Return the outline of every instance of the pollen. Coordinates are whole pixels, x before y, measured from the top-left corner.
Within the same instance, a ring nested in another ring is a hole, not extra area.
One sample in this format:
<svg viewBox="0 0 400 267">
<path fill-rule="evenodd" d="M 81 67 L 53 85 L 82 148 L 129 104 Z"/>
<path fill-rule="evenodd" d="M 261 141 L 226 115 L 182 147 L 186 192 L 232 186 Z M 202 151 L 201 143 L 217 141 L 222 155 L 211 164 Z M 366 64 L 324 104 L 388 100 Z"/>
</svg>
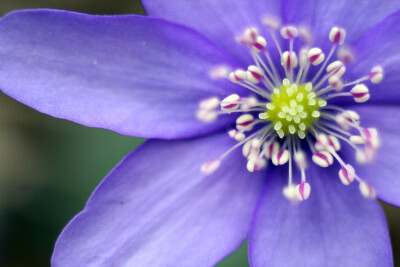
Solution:
<svg viewBox="0 0 400 267">
<path fill-rule="evenodd" d="M 285 79 L 279 89 L 274 90 L 274 93 L 270 95 L 271 102 L 266 104 L 267 110 L 262 117 L 269 121 L 274 125 L 274 129 L 281 139 L 282 137 L 289 135 L 298 135 L 301 139 L 305 138 L 307 130 L 313 122 L 319 119 L 321 112 L 318 110 L 326 104 L 326 101 L 322 99 L 317 98 L 315 92 L 313 92 L 311 83 L 307 83 L 298 85 L 296 83 L 290 84 L 289 80 Z"/>
</svg>

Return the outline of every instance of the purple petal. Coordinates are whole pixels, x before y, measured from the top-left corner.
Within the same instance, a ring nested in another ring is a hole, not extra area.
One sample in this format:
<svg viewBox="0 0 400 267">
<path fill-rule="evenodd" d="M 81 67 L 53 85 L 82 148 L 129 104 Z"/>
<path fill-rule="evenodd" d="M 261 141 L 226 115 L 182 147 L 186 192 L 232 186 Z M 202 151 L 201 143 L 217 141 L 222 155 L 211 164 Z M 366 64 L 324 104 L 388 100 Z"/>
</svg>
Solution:
<svg viewBox="0 0 400 267">
<path fill-rule="evenodd" d="M 400 206 L 400 118 L 400 106 L 381 106 L 353 107 L 349 108 L 356 111 L 361 115 L 361 126 L 366 127 L 372 127 L 377 128 L 380 137 L 381 145 L 380 149 L 376 152 L 376 158 L 374 164 L 358 165 L 354 163 L 354 150 L 344 145 L 341 154 L 344 158 L 355 166 L 355 169 L 359 176 L 369 182 L 374 186 L 379 198 L 393 205 Z"/>
<path fill-rule="evenodd" d="M 271 15 L 279 18 L 281 10 L 281 1 L 275 0 L 266 1 L 264 0 L 234 0 L 204 0 L 200 1 L 196 0 L 176 0 L 172 1 L 154 0 L 144 0 L 143 3 L 149 15 L 163 18 L 189 26 L 197 30 L 209 38 L 234 55 L 244 63 L 249 63 L 250 53 L 235 42 L 235 38 L 243 32 L 247 27 L 256 26 L 261 30 L 263 27 L 261 24 L 262 17 L 266 15 Z M 272 47 L 274 42 L 269 42 Z"/>
<path fill-rule="evenodd" d="M 361 0 L 339 0 L 331 1 L 309 0 L 298 1 L 296 0 L 286 0 L 283 8 L 284 20 L 289 23 L 300 24 L 311 28 L 315 36 L 316 44 L 326 49 L 329 42 L 328 38 L 330 30 L 333 26 L 338 26 L 343 27 L 347 32 L 346 41 L 347 45 L 352 43 L 362 36 L 362 34 L 375 25 L 391 13 L 400 8 L 400 1 L 394 0 L 388 0 L 383 2 L 379 0 L 359 1 Z"/>
<path fill-rule="evenodd" d="M 236 249 L 247 236 L 252 214 L 263 184 L 265 173 L 248 174 L 241 151 L 235 151 L 223 161 L 221 167 L 213 174 L 206 176 L 200 173 L 200 167 L 204 162 L 214 159 L 235 144 L 225 133 L 203 138 L 181 141 L 149 141 L 124 159 L 99 186 L 91 197 L 84 211 L 74 218 L 64 230 L 57 242 L 52 260 L 53 266 L 211 266 Z"/>
<path fill-rule="evenodd" d="M 289 202 L 282 196 L 282 189 L 287 183 L 287 172 L 280 169 L 272 174 L 266 184 L 266 189 L 258 205 L 249 237 L 249 255 L 251 266 L 271 267 L 276 266 L 295 267 L 299 266 L 350 267 L 393 267 L 390 242 L 384 216 L 377 201 L 363 199 L 355 184 L 347 187 L 342 184 L 337 176 L 337 168 L 333 167 L 326 169 L 314 167 L 308 171 L 308 181 L 311 185 L 311 194 L 309 199 L 296 205 Z"/>
<path fill-rule="evenodd" d="M 0 21 L 0 86 L 3 92 L 23 103 L 49 115 L 74 121 L 89 126 L 110 129 L 123 134 L 145 137 L 170 138 L 197 136 L 222 128 L 227 122 L 226 117 L 213 124 L 205 124 L 196 120 L 195 114 L 199 101 L 210 96 L 225 96 L 232 84 L 227 81 L 216 82 L 210 79 L 208 73 L 216 64 L 236 65 L 235 61 L 200 35 L 192 30 L 157 19 L 138 16 L 94 16 L 63 11 L 39 10 L 15 12 L 8 15 Z"/>
<path fill-rule="evenodd" d="M 400 103 L 400 52 L 399 48 L 400 38 L 400 10 L 385 19 L 382 23 L 379 24 L 364 35 L 355 45 L 353 49 L 356 54 L 357 60 L 356 64 L 354 64 L 348 67 L 348 75 L 355 79 L 369 74 L 373 66 L 379 66 L 383 67 L 385 76 L 382 82 L 371 90 L 371 102 Z"/>
</svg>

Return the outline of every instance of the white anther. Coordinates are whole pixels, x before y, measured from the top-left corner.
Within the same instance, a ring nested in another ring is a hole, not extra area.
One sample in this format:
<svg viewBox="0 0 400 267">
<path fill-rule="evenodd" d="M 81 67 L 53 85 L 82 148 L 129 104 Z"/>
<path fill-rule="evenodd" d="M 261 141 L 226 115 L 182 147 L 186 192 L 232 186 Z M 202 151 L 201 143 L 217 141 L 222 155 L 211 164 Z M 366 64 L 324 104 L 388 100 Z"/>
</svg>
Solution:
<svg viewBox="0 0 400 267">
<path fill-rule="evenodd" d="M 376 193 L 374 187 L 371 185 L 363 181 L 361 181 L 359 185 L 359 189 L 362 195 L 366 198 L 370 198 L 372 199 L 376 197 Z"/>
<path fill-rule="evenodd" d="M 356 103 L 362 103 L 368 101 L 370 97 L 369 91 L 368 87 L 363 84 L 357 84 L 352 88 L 351 92 Z"/>
<path fill-rule="evenodd" d="M 365 142 L 363 137 L 361 136 L 355 135 L 351 135 L 353 136 L 349 136 L 351 137 L 349 138 L 352 143 L 355 144 L 364 144 Z"/>
<path fill-rule="evenodd" d="M 243 156 L 247 158 L 256 157 L 259 155 L 260 151 L 261 142 L 260 141 L 258 138 L 256 138 L 246 142 L 243 146 L 242 149 Z"/>
<path fill-rule="evenodd" d="M 333 89 L 337 91 L 341 91 L 344 87 L 342 80 L 337 76 L 335 75 L 333 76 L 331 76 L 328 81 L 330 85 Z"/>
<path fill-rule="evenodd" d="M 363 132 L 367 139 L 367 141 L 366 143 L 370 148 L 375 149 L 379 148 L 380 144 L 380 140 L 378 136 L 378 132 L 376 128 L 366 128 L 368 129 L 363 129 Z"/>
<path fill-rule="evenodd" d="M 346 71 L 346 67 L 344 66 L 343 62 L 339 61 L 335 61 L 333 62 L 327 66 L 326 71 L 329 75 L 334 75 L 340 78 L 345 72 Z"/>
<path fill-rule="evenodd" d="M 339 141 L 335 136 L 329 135 L 328 138 L 328 142 L 329 146 L 335 150 L 335 151 L 339 151 L 341 149 L 341 145 Z"/>
<path fill-rule="evenodd" d="M 308 58 L 311 64 L 315 66 L 316 66 L 323 62 L 325 58 L 325 56 L 321 49 L 319 48 L 313 48 L 308 51 Z"/>
<path fill-rule="evenodd" d="M 254 84 L 258 84 L 263 78 L 263 73 L 262 69 L 254 65 L 252 65 L 248 67 L 247 76 L 248 81 L 249 81 Z"/>
<path fill-rule="evenodd" d="M 236 38 L 236 41 L 242 44 L 250 47 L 255 43 L 258 36 L 258 31 L 256 28 L 252 27 L 253 28 L 247 28 L 242 35 Z"/>
<path fill-rule="evenodd" d="M 280 145 L 278 141 L 277 143 L 276 141 L 274 142 L 270 142 L 264 143 L 263 148 L 265 155 L 265 156 L 267 159 L 271 159 L 273 155 L 278 153 L 280 149 Z"/>
<path fill-rule="evenodd" d="M 283 188 L 283 192 L 282 192 L 285 198 L 287 198 L 289 201 L 294 202 L 298 201 L 298 199 L 296 193 L 296 187 L 294 185 L 290 185 Z"/>
<path fill-rule="evenodd" d="M 229 136 L 233 139 L 237 141 L 243 141 L 245 139 L 245 135 L 243 133 L 233 129 L 229 131 L 228 132 Z"/>
<path fill-rule="evenodd" d="M 342 45 L 344 42 L 346 36 L 346 32 L 344 29 L 337 27 L 333 27 L 330 32 L 329 34 L 329 38 L 331 42 L 332 42 L 336 45 Z"/>
<path fill-rule="evenodd" d="M 228 111 L 232 111 L 238 109 L 240 105 L 237 103 L 240 99 L 240 96 L 236 94 L 232 94 L 222 100 L 220 104 L 221 110 Z"/>
<path fill-rule="evenodd" d="M 196 113 L 196 115 L 197 119 L 203 122 L 209 123 L 215 121 L 215 120 L 218 116 L 217 112 L 213 110 L 205 109 L 199 109 Z"/>
<path fill-rule="evenodd" d="M 319 134 L 316 139 L 315 146 L 315 148 L 319 151 L 326 150 L 329 144 L 329 140 L 327 135 L 325 134 Z"/>
<path fill-rule="evenodd" d="M 199 105 L 200 109 L 212 110 L 218 107 L 220 102 L 219 103 L 219 99 L 216 97 L 210 97 L 212 98 L 208 98 L 201 101 Z"/>
<path fill-rule="evenodd" d="M 252 96 L 249 97 L 244 99 L 242 105 L 241 103 L 241 108 L 244 110 L 249 110 L 255 107 L 258 103 L 258 99 L 256 97 Z"/>
<path fill-rule="evenodd" d="M 384 76 L 383 72 L 383 68 L 379 66 L 375 66 L 371 71 L 369 78 L 372 83 L 377 84 L 381 82 Z"/>
<path fill-rule="evenodd" d="M 285 26 L 283 27 L 282 27 L 280 32 L 282 37 L 285 39 L 293 39 L 297 37 L 298 35 L 298 31 L 296 27 L 292 26 Z"/>
<path fill-rule="evenodd" d="M 212 173 L 218 169 L 221 163 L 221 159 L 217 159 L 204 163 L 201 167 L 201 172 L 205 174 L 210 174 Z"/>
<path fill-rule="evenodd" d="M 313 162 L 319 166 L 322 167 L 327 167 L 333 164 L 333 159 L 332 155 L 329 152 L 323 151 L 319 152 L 316 152 L 312 157 Z"/>
<path fill-rule="evenodd" d="M 308 199 L 310 195 L 311 188 L 309 184 L 306 182 L 302 182 L 302 183 L 296 186 L 296 195 L 298 199 L 298 200 L 302 201 Z"/>
<path fill-rule="evenodd" d="M 256 28 L 252 27 L 247 29 L 244 31 L 244 37 L 248 39 L 249 40 L 250 40 L 254 43 L 259 35 L 258 30 Z"/>
<path fill-rule="evenodd" d="M 248 171 L 251 172 L 262 170 L 267 165 L 267 161 L 262 157 L 252 157 L 248 159 L 247 166 L 246 166 Z"/>
<path fill-rule="evenodd" d="M 349 64 L 354 62 L 355 58 L 353 53 L 349 47 L 341 47 L 338 51 L 337 55 L 339 60 L 343 62 L 345 64 Z"/>
<path fill-rule="evenodd" d="M 250 114 L 244 114 L 240 116 L 236 119 L 236 127 L 238 130 L 247 131 L 251 131 L 253 127 L 252 128 L 252 124 L 254 121 L 254 117 Z"/>
<path fill-rule="evenodd" d="M 229 67 L 224 65 L 219 65 L 221 66 L 217 66 L 211 69 L 209 73 L 210 78 L 215 79 L 223 79 L 228 77 L 230 72 L 231 71 Z"/>
<path fill-rule="evenodd" d="M 282 55 L 281 63 L 284 67 L 288 68 L 288 69 L 297 67 L 298 63 L 298 60 L 295 52 L 292 51 L 291 53 L 289 51 L 285 51 Z M 290 55 L 288 54 L 290 53 Z"/>
<path fill-rule="evenodd" d="M 287 163 L 289 158 L 289 151 L 286 149 L 281 149 L 278 153 L 274 153 L 272 156 L 272 161 L 275 166 L 283 165 Z"/>
<path fill-rule="evenodd" d="M 373 153 L 370 153 L 373 151 L 363 150 L 357 150 L 356 155 L 356 161 L 361 164 L 365 164 L 371 162 L 371 161 L 373 157 Z"/>
<path fill-rule="evenodd" d="M 348 122 L 353 123 L 359 123 L 360 121 L 360 117 L 358 113 L 356 112 L 351 110 L 347 110 L 342 113 L 342 115 Z"/>
<path fill-rule="evenodd" d="M 311 35 L 309 30 L 303 27 L 300 27 L 299 30 L 299 36 L 301 40 L 302 40 L 307 44 L 311 44 L 312 42 L 312 35 Z"/>
<path fill-rule="evenodd" d="M 294 153 L 294 160 L 299 169 L 303 169 L 307 168 L 308 163 L 307 162 L 307 158 L 304 152 L 302 151 L 296 151 L 298 152 Z"/>
<path fill-rule="evenodd" d="M 339 177 L 341 181 L 344 185 L 348 185 L 352 182 L 354 181 L 355 177 L 355 171 L 353 167 L 351 165 L 347 164 L 345 165 L 347 166 L 342 166 L 339 172 Z"/>
<path fill-rule="evenodd" d="M 269 30 L 274 31 L 278 29 L 280 27 L 281 23 L 279 19 L 270 17 L 264 17 L 262 21 L 263 25 L 265 25 Z"/>
<path fill-rule="evenodd" d="M 253 44 L 253 48 L 257 53 L 261 51 L 265 51 L 266 49 L 267 43 L 264 37 L 260 36 L 259 35 L 256 39 L 256 40 Z"/>
<path fill-rule="evenodd" d="M 242 81 L 247 79 L 247 72 L 242 70 L 237 70 L 235 71 L 230 73 L 229 76 L 230 81 L 234 83 L 238 83 Z"/>
</svg>

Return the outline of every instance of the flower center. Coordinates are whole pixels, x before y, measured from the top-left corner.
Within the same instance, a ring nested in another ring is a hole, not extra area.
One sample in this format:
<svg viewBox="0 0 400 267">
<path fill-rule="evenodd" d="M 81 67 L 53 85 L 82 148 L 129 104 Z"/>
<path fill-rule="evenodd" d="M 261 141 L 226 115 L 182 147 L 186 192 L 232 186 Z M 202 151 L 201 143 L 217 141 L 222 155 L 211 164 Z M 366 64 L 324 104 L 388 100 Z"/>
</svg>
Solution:
<svg viewBox="0 0 400 267">
<path fill-rule="evenodd" d="M 247 171 L 252 172 L 266 169 L 269 160 L 276 166 L 288 164 L 288 184 L 283 190 L 283 194 L 291 201 L 301 201 L 309 198 L 311 186 L 306 179 L 306 172 L 309 165 L 309 157 L 316 166 L 324 168 L 330 167 L 335 160 L 341 165 L 337 175 L 345 186 L 357 181 L 362 195 L 368 198 L 375 197 L 375 189 L 356 174 L 354 167 L 347 163 L 340 157 L 341 141 L 354 148 L 357 162 L 362 163 L 371 162 L 379 144 L 378 131 L 374 128 L 362 128 L 360 121 L 360 117 L 356 112 L 328 103 L 331 99 L 341 97 L 350 97 L 357 103 L 367 102 L 370 97 L 369 88 L 361 82 L 369 81 L 374 84 L 379 83 L 383 78 L 383 69 L 379 66 L 373 67 L 370 73 L 352 82 L 343 82 L 342 77 L 346 71 L 346 64 L 355 59 L 349 49 L 338 49 L 337 60 L 330 62 L 335 56 L 335 51 L 345 42 L 346 30 L 336 27 L 331 29 L 328 37 L 333 46 L 326 57 L 320 48 L 311 46 L 311 35 L 307 30 L 290 25 L 279 28 L 281 37 L 288 42 L 289 51 L 283 51 L 276 35 L 279 25 L 277 20 L 266 19 L 262 22 L 268 29 L 281 62 L 274 62 L 265 40 L 255 28 L 248 28 L 236 39 L 239 43 L 248 47 L 255 64 L 244 69 L 230 70 L 225 66 L 217 66 L 210 71 L 210 78 L 227 78 L 233 83 L 246 89 L 248 93 L 241 96 L 233 93 L 220 101 L 216 96 L 201 101 L 196 115 L 199 120 L 210 123 L 216 120 L 219 115 L 232 115 L 240 114 L 236 119 L 235 129 L 228 130 L 228 135 L 238 143 L 220 156 L 202 165 L 201 171 L 207 175 L 216 171 L 224 158 L 237 148 L 242 147 L 242 152 L 247 162 Z M 297 36 L 303 41 L 303 47 L 296 53 L 293 48 Z M 277 65 L 283 66 L 280 71 Z M 349 91 L 344 90 L 351 87 Z"/>
<path fill-rule="evenodd" d="M 271 102 L 266 105 L 268 110 L 264 113 L 259 113 L 259 118 L 268 120 L 274 125 L 274 129 L 280 138 L 283 138 L 284 136 L 297 134 L 300 139 L 305 139 L 307 131 L 313 122 L 317 120 L 321 115 L 319 108 L 326 106 L 327 102 L 321 98 L 317 98 L 315 93 L 312 90 L 312 84 L 310 83 L 299 85 L 295 83 L 291 84 L 288 79 L 284 79 L 280 89 L 274 89 L 274 93 L 270 95 Z"/>
</svg>

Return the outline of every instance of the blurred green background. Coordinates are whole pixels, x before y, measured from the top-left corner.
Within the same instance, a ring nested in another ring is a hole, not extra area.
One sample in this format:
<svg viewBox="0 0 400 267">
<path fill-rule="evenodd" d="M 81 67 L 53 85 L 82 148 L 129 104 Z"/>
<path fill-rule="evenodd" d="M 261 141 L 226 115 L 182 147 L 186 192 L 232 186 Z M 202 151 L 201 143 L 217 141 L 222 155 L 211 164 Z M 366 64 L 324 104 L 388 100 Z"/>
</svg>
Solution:
<svg viewBox="0 0 400 267">
<path fill-rule="evenodd" d="M 71 218 L 83 208 L 90 194 L 108 172 L 129 152 L 145 140 L 122 136 L 109 131 L 84 127 L 67 121 L 51 118 L 22 105 L 0 93 L 0 267 L 31 266 L 49 266 L 49 261 L 56 238 Z M 133 13 L 144 14 L 143 8 L 138 0 L 1 0 L 0 15 L 16 9 L 35 8 L 53 8 L 70 10 L 94 14 L 129 14 Z M 389 220 L 396 265 L 400 267 L 400 209 L 383 205 Z M 248 266 L 245 244 L 238 251 L 221 262 L 217 267 L 232 266 Z"/>
</svg>

